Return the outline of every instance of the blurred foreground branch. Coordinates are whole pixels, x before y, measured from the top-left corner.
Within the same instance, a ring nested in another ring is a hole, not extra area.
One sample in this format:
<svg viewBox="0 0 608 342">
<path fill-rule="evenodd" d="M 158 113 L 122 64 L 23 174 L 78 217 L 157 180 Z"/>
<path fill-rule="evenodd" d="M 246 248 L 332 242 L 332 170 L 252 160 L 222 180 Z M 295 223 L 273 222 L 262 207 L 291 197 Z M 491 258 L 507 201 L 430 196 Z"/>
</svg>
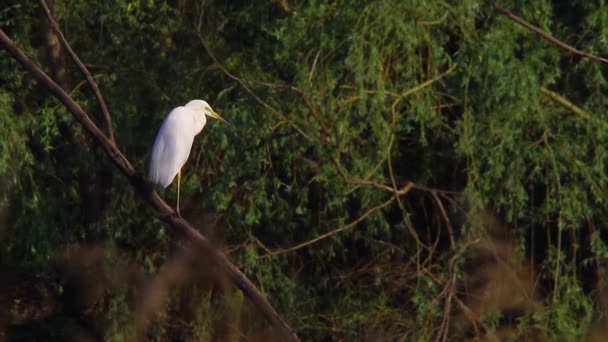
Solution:
<svg viewBox="0 0 608 342">
<path fill-rule="evenodd" d="M 0 41 L 10 54 L 61 102 L 72 114 L 105 152 L 120 171 L 127 177 L 137 193 L 151 205 L 159 215 L 161 219 L 169 224 L 173 230 L 202 250 L 216 263 L 228 277 L 253 303 L 265 317 L 282 339 L 288 341 L 299 341 L 298 337 L 277 313 L 265 297 L 245 275 L 235 266 L 187 221 L 177 215 L 173 209 L 155 192 L 150 188 L 142 174 L 137 172 L 131 163 L 116 146 L 110 138 L 106 137 L 85 111 L 55 82 L 42 70 L 0 29 Z"/>
</svg>

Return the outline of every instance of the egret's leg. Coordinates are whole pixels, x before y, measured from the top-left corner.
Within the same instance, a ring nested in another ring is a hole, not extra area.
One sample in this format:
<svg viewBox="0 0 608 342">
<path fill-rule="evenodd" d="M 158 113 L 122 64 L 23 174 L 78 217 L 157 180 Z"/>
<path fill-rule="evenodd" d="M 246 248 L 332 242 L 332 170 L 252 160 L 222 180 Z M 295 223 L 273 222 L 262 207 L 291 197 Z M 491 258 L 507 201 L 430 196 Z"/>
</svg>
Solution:
<svg viewBox="0 0 608 342">
<path fill-rule="evenodd" d="M 177 197 L 177 206 L 176 208 L 177 214 L 181 216 L 180 214 L 179 207 L 180 195 L 181 177 L 181 168 L 178 172 L 178 180 Z"/>
</svg>

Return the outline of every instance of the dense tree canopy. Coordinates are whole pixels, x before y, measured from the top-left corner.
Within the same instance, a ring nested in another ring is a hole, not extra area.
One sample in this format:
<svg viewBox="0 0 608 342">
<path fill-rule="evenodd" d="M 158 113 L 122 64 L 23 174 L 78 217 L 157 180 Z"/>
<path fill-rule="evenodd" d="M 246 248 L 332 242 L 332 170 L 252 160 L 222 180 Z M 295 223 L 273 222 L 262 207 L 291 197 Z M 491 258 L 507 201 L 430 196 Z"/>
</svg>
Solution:
<svg viewBox="0 0 608 342">
<path fill-rule="evenodd" d="M 253 281 L 304 340 L 422 340 L 517 336 L 541 340 L 572 339 L 608 330 L 601 318 L 608 296 L 603 293 L 606 246 L 608 131 L 606 65 L 570 53 L 501 14 L 490 1 L 201 1 L 54 1 L 52 8 L 65 37 L 94 76 L 110 108 L 117 144 L 140 171 L 145 173 L 155 135 L 168 110 L 196 98 L 205 99 L 232 124 L 229 128 L 211 121 L 195 142 L 182 179 L 182 214 L 214 242 Z M 168 267 L 181 247 L 70 114 L 4 50 L 0 50 L 0 262 L 9 282 L 0 286 L 0 300 L 10 312 L 0 326 L 9 337 L 90 334 L 110 341 L 131 337 L 138 293 L 145 282 Z M 145 334 L 157 340 L 222 339 L 236 331 L 249 337 L 272 333 L 253 307 L 203 260 L 203 266 L 186 269 L 191 278 L 173 287 Z M 99 104 L 81 74 L 54 37 L 37 2 L 0 0 L 0 27 L 104 127 Z M 603 1 L 542 1 L 503 1 L 500 5 L 566 43 L 596 56 L 608 56 L 608 9 Z M 159 192 L 172 204 L 176 200 L 174 187 Z M 232 328 L 219 332 L 226 320 Z M 17 298 L 26 304 L 14 309 Z"/>
</svg>

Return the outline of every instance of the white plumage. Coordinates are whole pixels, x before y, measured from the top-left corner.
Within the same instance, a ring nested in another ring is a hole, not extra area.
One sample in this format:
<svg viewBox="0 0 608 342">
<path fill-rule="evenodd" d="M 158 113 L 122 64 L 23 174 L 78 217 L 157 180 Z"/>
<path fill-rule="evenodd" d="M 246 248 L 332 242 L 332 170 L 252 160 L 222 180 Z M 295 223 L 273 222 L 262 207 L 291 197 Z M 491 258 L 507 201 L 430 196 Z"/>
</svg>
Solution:
<svg viewBox="0 0 608 342">
<path fill-rule="evenodd" d="M 153 146 L 151 158 L 149 166 L 149 178 L 154 184 L 159 184 L 165 188 L 170 185 L 189 157 L 194 138 L 197 134 L 201 132 L 205 125 L 207 115 L 224 121 L 217 113 L 213 111 L 207 102 L 200 100 L 192 100 L 188 104 L 173 109 L 168 115 L 161 126 Z"/>
</svg>

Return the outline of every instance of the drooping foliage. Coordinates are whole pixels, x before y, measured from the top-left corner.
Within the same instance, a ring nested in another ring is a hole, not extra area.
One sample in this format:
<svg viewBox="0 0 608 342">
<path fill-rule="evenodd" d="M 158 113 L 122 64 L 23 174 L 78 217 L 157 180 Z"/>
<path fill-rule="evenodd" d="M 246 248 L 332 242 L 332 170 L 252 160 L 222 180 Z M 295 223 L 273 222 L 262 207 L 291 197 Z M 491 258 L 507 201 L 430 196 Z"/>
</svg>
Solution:
<svg viewBox="0 0 608 342">
<path fill-rule="evenodd" d="M 54 12 L 67 39 L 97 80 L 110 108 L 118 147 L 144 173 L 154 137 L 167 111 L 194 98 L 204 98 L 231 123 L 230 127 L 211 121 L 195 142 L 183 176 L 183 215 L 213 239 L 259 287 L 304 340 L 344 339 L 419 340 L 488 334 L 513 325 L 512 336 L 529 336 L 531 330 L 549 340 L 584 336 L 604 309 L 601 305 L 602 266 L 608 250 L 605 244 L 607 127 L 606 100 L 606 66 L 566 52 L 497 12 L 491 2 L 465 1 L 203 1 L 54 1 Z M 0 261 L 10 267 L 48 275 L 47 285 L 62 296 L 71 296 L 53 265 L 58 256 L 88 245 L 100 245 L 104 261 L 152 276 L 174 253 L 175 241 L 68 113 L 2 49 L 0 53 L 0 229 Z M 506 227 L 514 252 L 505 256 L 532 274 L 536 309 L 504 306 L 477 314 L 463 290 L 487 211 Z M 608 10 L 604 2 L 506 1 L 501 4 L 552 35 L 592 54 L 608 56 Z M 56 78 L 61 65 L 67 70 L 64 82 L 72 96 L 103 126 L 98 104 L 69 57 L 52 55 L 43 13 L 35 2 L 0 1 L 0 26 L 22 48 Z M 148 335 L 158 338 L 207 338 L 214 332 L 210 323 L 226 310 L 242 310 L 229 305 L 234 296 L 206 297 L 193 285 L 180 290 L 199 304 L 186 313 L 173 297 Z M 105 324 L 100 334 L 109 340 L 124 337 L 134 311 L 132 293 L 137 286 L 121 277 L 106 275 L 112 284 L 86 303 Z M 241 330 L 250 335 L 264 329 L 260 318 Z M 173 204 L 174 188 L 160 192 Z"/>
</svg>

